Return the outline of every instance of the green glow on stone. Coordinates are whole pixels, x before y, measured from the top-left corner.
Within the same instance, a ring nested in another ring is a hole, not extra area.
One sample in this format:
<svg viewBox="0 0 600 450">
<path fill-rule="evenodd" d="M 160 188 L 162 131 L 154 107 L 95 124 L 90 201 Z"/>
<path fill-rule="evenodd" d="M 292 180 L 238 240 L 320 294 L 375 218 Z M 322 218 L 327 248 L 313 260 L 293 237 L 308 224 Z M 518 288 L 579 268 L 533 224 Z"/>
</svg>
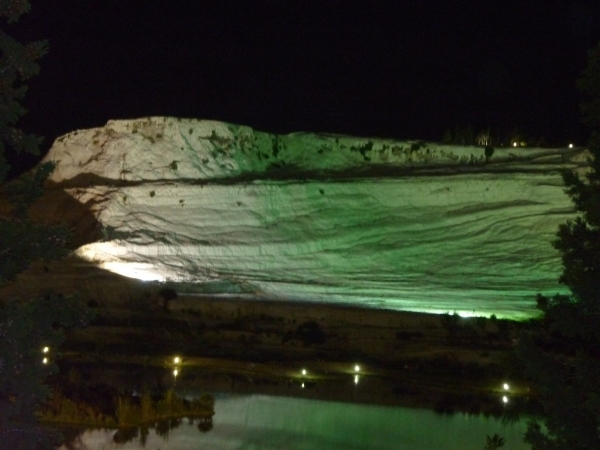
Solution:
<svg viewBox="0 0 600 450">
<path fill-rule="evenodd" d="M 195 283 L 200 294 L 209 283 L 223 285 L 222 293 L 250 292 L 257 298 L 350 305 L 371 308 L 436 313 L 456 312 L 463 317 L 478 316 L 520 319 L 536 315 L 535 294 L 567 293 L 559 284 L 560 257 L 551 244 L 559 224 L 572 217 L 572 204 L 564 192 L 559 172 L 548 168 L 548 155 L 558 155 L 550 149 L 510 149 L 517 155 L 538 155 L 544 162 L 536 170 L 502 173 L 486 172 L 484 164 L 475 172 L 437 172 L 435 176 L 412 176 L 408 174 L 391 178 L 368 178 L 345 180 L 258 180 L 251 183 L 213 184 L 205 173 L 205 185 L 169 183 L 151 179 L 155 197 L 149 197 L 147 185 L 119 187 L 102 212 L 102 224 L 114 235 L 79 249 L 77 255 L 113 272 L 138 279 Z M 311 135 L 291 135 L 281 139 L 286 148 L 279 156 L 291 163 L 316 164 L 319 169 L 337 168 L 345 153 L 325 152 L 323 158 L 342 158 L 325 162 L 302 151 L 333 142 L 334 138 Z M 472 154 L 473 148 L 439 148 L 437 154 L 462 158 Z M 257 147 L 272 149 L 272 135 L 258 134 Z M 193 169 L 187 153 L 177 167 L 182 176 Z M 248 154 L 233 151 L 234 168 L 241 168 Z M 220 124 L 218 135 L 236 129 Z M 185 148 L 196 160 L 201 149 Z M 349 145 L 367 141 L 344 137 Z M 117 199 L 124 195 L 128 200 L 125 205 Z M 357 151 L 348 155 L 361 158 Z"/>
</svg>

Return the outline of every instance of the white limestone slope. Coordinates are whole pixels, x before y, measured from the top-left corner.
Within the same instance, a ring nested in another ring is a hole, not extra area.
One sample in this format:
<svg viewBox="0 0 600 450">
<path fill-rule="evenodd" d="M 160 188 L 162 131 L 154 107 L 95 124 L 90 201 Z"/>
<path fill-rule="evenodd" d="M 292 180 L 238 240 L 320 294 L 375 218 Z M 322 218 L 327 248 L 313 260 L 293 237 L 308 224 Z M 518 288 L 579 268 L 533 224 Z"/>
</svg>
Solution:
<svg viewBox="0 0 600 450">
<path fill-rule="evenodd" d="M 95 216 L 101 225 L 104 239 L 78 248 L 77 254 L 115 272 L 142 279 L 192 282 L 193 292 L 249 293 L 268 298 L 351 303 L 365 306 L 436 312 L 453 311 L 504 316 L 521 316 L 533 313 L 533 298 L 537 292 L 552 294 L 560 290 L 557 280 L 560 270 L 559 254 L 549 245 L 559 224 L 572 217 L 572 205 L 563 191 L 559 168 L 585 169 L 587 152 L 581 149 L 497 149 L 486 158 L 484 148 L 444 146 L 429 143 L 303 134 L 277 136 L 219 122 L 161 118 L 111 122 L 102 128 L 74 132 L 58 139 L 45 159 L 58 161 L 51 179 L 83 204 L 93 199 Z"/>
</svg>

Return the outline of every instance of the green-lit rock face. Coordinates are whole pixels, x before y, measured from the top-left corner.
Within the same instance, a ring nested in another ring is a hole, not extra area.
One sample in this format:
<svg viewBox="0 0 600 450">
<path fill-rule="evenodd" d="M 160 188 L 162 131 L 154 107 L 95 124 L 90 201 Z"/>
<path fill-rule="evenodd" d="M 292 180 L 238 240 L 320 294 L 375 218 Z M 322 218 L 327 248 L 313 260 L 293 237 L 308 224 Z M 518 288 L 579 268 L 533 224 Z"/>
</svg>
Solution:
<svg viewBox="0 0 600 450">
<path fill-rule="evenodd" d="M 96 201 L 95 216 L 102 226 L 104 239 L 77 249 L 77 254 L 110 270 L 135 278 L 194 282 L 196 291 L 245 292 L 271 298 L 345 303 L 380 308 L 518 316 L 532 314 L 536 292 L 551 294 L 560 290 L 557 280 L 560 270 L 559 254 L 549 245 L 558 226 L 573 215 L 570 201 L 563 191 L 559 168 L 585 168 L 585 151 L 578 149 L 497 149 L 487 158 L 484 148 L 442 146 L 435 144 L 304 134 L 276 136 L 218 122 L 158 118 L 110 123 L 104 128 L 76 132 L 58 139 L 47 158 L 60 162 L 52 178 L 80 202 Z"/>
</svg>

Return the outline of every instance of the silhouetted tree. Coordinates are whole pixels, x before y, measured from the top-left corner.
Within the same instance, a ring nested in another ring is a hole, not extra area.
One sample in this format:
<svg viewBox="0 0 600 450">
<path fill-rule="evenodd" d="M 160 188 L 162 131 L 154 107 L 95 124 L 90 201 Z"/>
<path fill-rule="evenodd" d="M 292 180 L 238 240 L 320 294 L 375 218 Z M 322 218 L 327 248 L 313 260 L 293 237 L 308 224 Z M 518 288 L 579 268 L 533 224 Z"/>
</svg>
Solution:
<svg viewBox="0 0 600 450">
<path fill-rule="evenodd" d="M 504 446 L 505 442 L 504 438 L 503 438 L 496 433 L 492 436 L 487 435 L 486 440 L 486 445 L 483 450 L 496 450 Z"/>
<path fill-rule="evenodd" d="M 326 341 L 326 336 L 324 332 L 318 323 L 314 321 L 308 321 L 299 325 L 296 330 L 296 337 L 303 342 L 304 345 L 307 346 L 315 344 L 317 345 L 322 344 Z"/>
<path fill-rule="evenodd" d="M 53 448 L 59 435 L 39 426 L 35 413 L 39 405 L 50 393 L 43 380 L 56 369 L 55 356 L 63 337 L 59 330 L 63 327 L 85 326 L 91 318 L 89 311 L 76 300 L 53 295 L 45 298 L 22 301 L 8 301 L 0 298 L 0 448 L 25 450 L 44 448 Z M 33 223 L 28 216 L 28 208 L 43 192 L 42 184 L 53 168 L 52 164 L 43 164 L 38 169 L 3 187 L 1 191 L 2 215 L 0 219 L 0 286 L 13 278 L 35 260 L 60 258 L 67 253 L 68 234 L 65 226 L 47 226 Z M 9 36 L 0 30 L 0 182 L 4 181 L 9 168 L 5 154 L 7 150 L 39 154 L 40 138 L 24 132 L 14 125 L 26 111 L 20 103 L 26 91 L 24 82 L 39 71 L 37 60 L 46 53 L 48 44 L 44 41 L 22 44 Z M 15 22 L 31 8 L 28 0 L 0 0 L 0 19 Z M 46 345 L 50 349 L 46 355 L 41 352 Z"/>
<path fill-rule="evenodd" d="M 455 337 L 459 329 L 460 316 L 455 311 L 452 315 L 447 312 L 447 313 L 440 315 L 440 319 L 442 327 L 447 331 L 449 336 L 451 339 Z"/>
<path fill-rule="evenodd" d="M 559 281 L 570 288 L 571 295 L 558 295 L 552 298 L 538 295 L 538 306 L 543 313 L 542 329 L 523 336 L 517 350 L 540 395 L 545 413 L 545 430 L 536 422 L 530 422 L 524 439 L 536 450 L 547 450 L 600 449 L 600 443 L 600 81 L 600 45 L 590 53 L 588 65 L 577 85 L 585 97 L 582 106 L 584 120 L 591 130 L 589 149 L 592 155 L 590 171 L 583 175 L 572 172 L 563 172 L 563 178 L 567 192 L 575 207 L 579 217 L 560 226 L 553 246 L 561 252 L 563 270 Z"/>
<path fill-rule="evenodd" d="M 168 307 L 171 300 L 174 300 L 178 298 L 178 296 L 177 292 L 173 289 L 169 287 L 165 287 L 160 290 L 158 294 L 162 298 L 163 302 L 163 309 L 167 312 L 169 311 Z"/>
</svg>

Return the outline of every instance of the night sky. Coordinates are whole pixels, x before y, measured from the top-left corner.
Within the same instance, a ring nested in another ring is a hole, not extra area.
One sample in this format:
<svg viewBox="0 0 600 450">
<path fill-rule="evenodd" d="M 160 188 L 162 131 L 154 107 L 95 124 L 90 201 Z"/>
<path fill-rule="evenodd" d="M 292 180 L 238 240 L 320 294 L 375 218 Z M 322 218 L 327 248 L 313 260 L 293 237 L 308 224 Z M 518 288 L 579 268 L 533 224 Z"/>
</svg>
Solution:
<svg viewBox="0 0 600 450">
<path fill-rule="evenodd" d="M 240 0 L 236 1 L 170 0 L 32 0 L 32 12 L 4 30 L 22 40 L 49 39 L 51 52 L 41 60 L 41 74 L 31 80 L 24 104 L 30 111 L 20 124 L 28 131 L 47 137 L 42 150 L 46 151 L 57 136 L 73 130 L 104 125 L 109 120 L 159 115 L 213 119 L 252 126 L 258 130 L 284 133 L 295 131 L 329 132 L 363 136 L 440 140 L 445 130 L 470 124 L 476 132 L 488 128 L 505 133 L 515 130 L 557 146 L 572 141 L 584 143 L 587 134 L 580 121 L 576 80 L 586 64 L 587 52 L 600 41 L 600 2 L 546 0 L 464 1 Z"/>
</svg>

